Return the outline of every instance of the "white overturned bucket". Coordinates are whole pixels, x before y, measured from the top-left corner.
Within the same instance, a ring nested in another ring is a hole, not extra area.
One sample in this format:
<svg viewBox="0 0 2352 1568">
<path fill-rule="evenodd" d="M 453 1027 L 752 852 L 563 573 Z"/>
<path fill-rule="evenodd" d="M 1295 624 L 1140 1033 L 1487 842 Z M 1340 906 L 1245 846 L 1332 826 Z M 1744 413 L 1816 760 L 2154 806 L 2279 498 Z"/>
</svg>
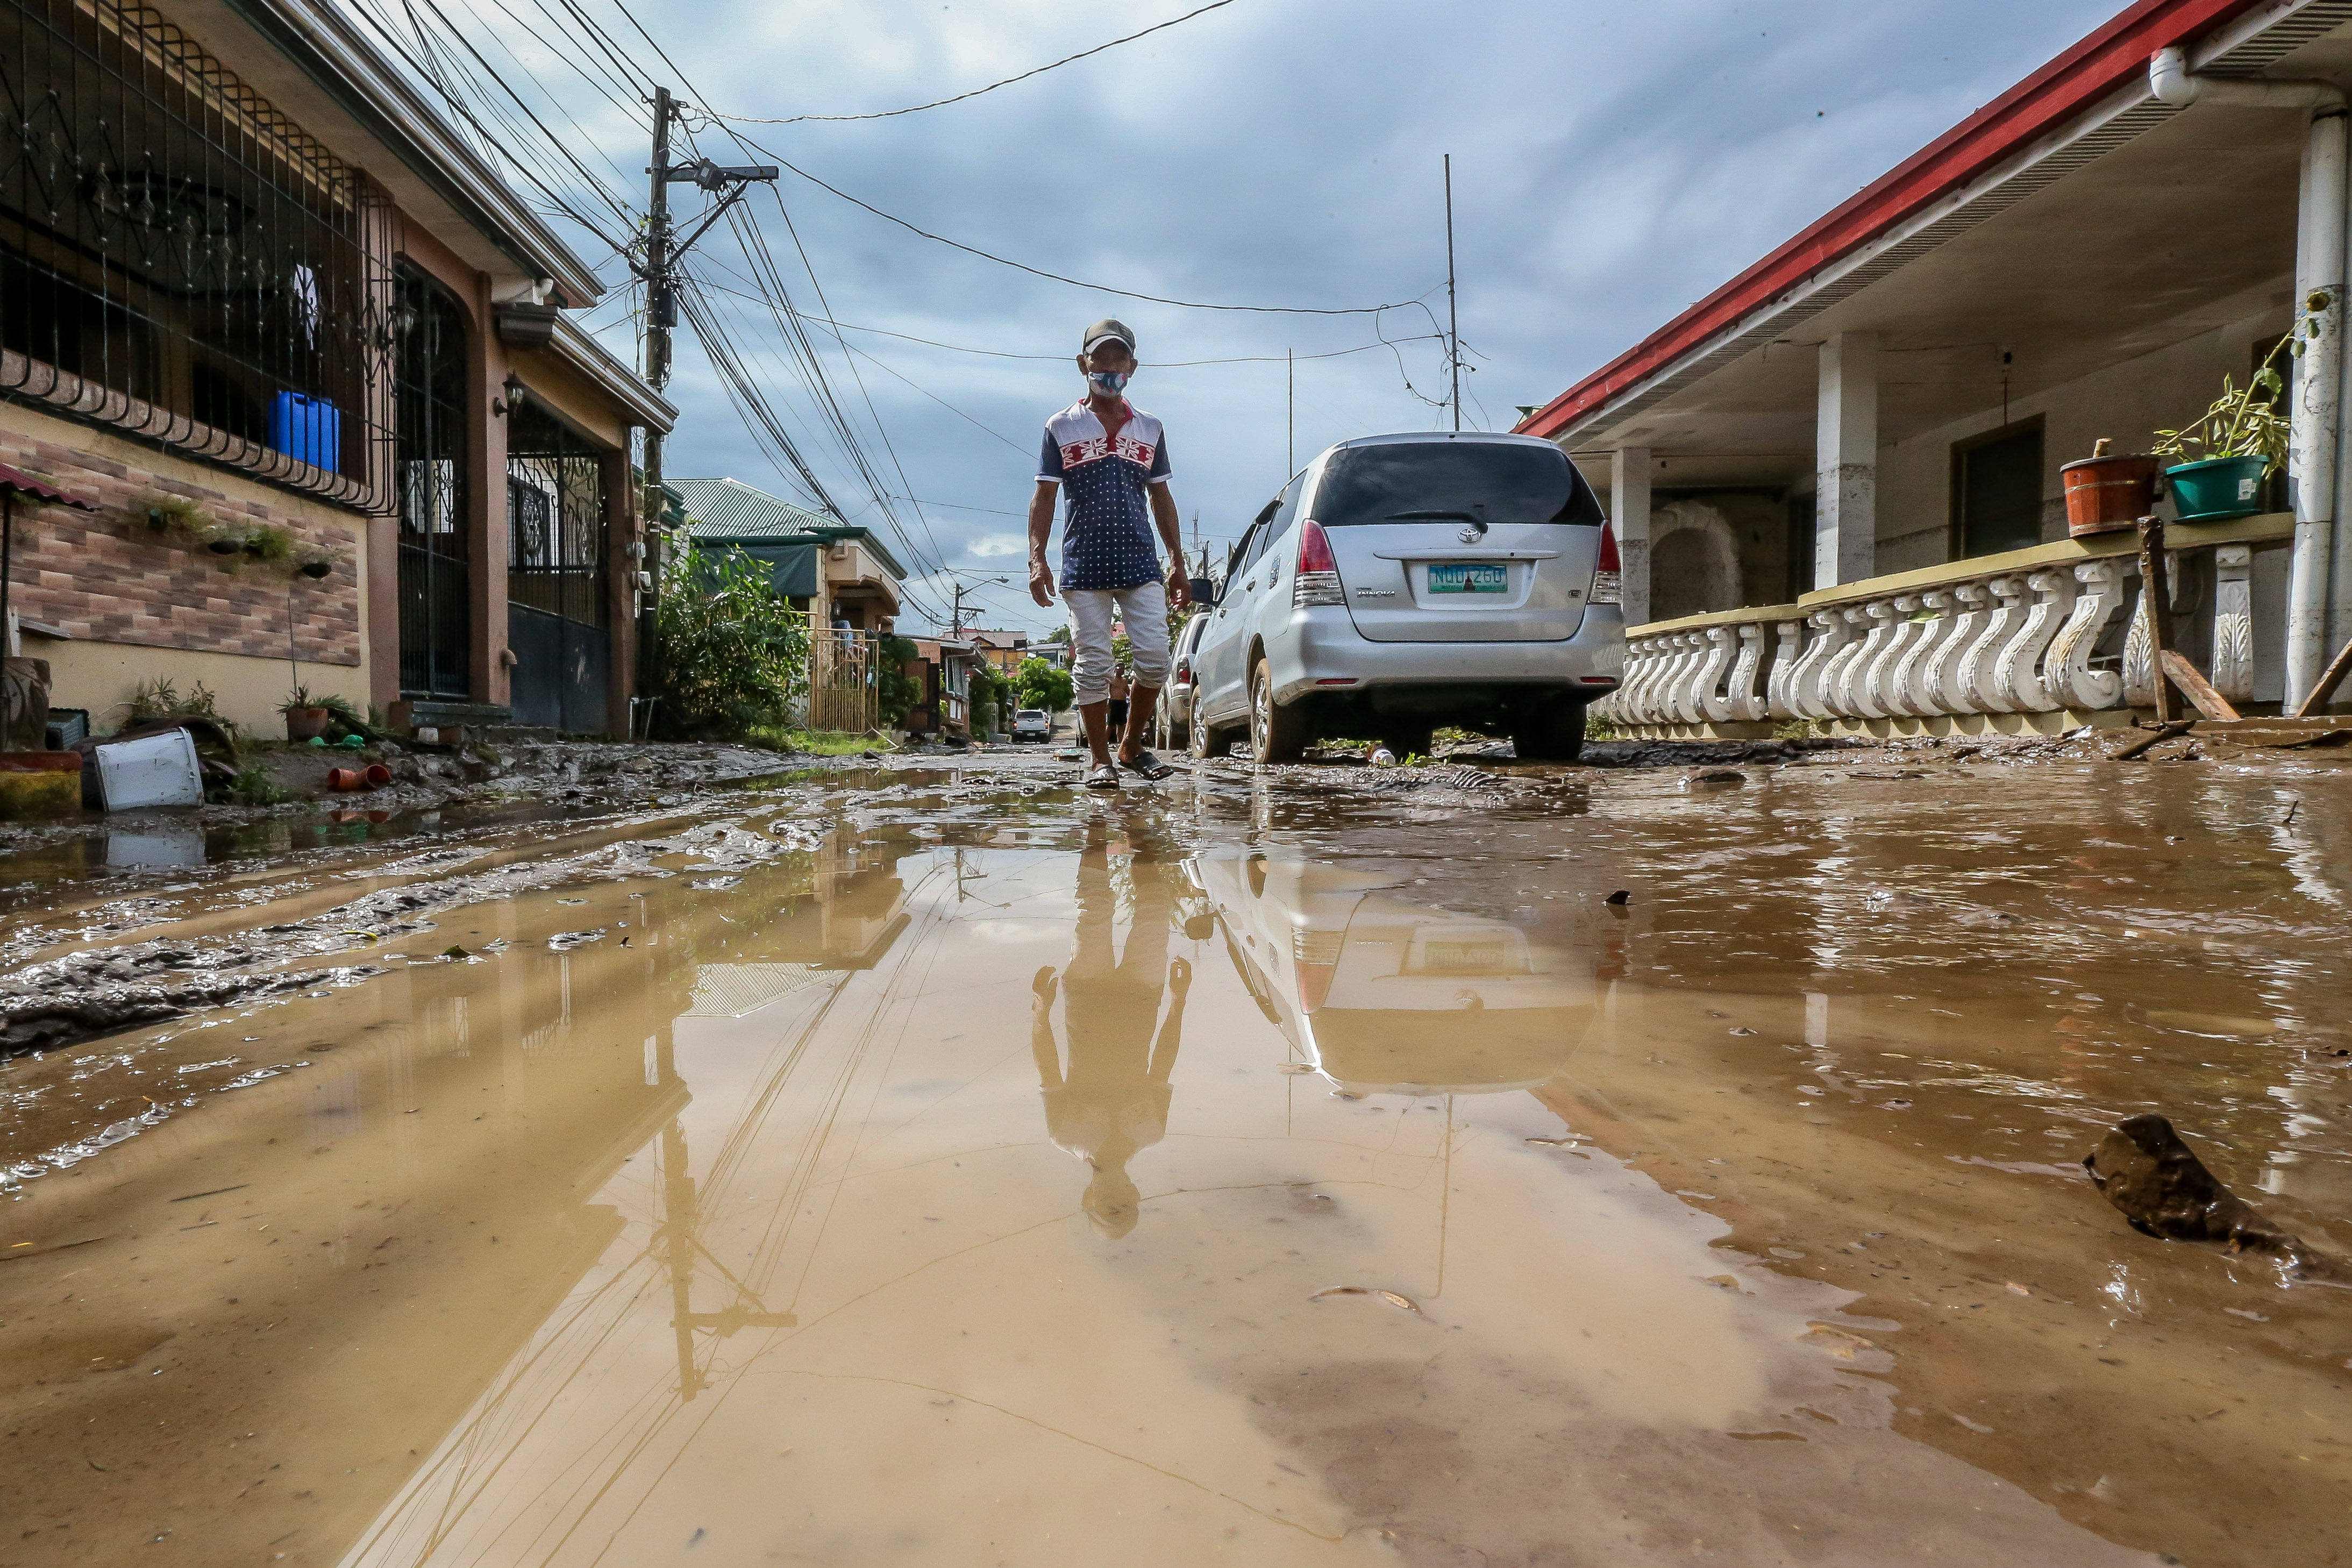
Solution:
<svg viewBox="0 0 2352 1568">
<path fill-rule="evenodd" d="M 177 729 L 138 739 L 99 745 L 94 751 L 104 808 L 111 812 L 144 807 L 202 805 L 204 800 L 198 754 L 187 731 Z"/>
</svg>

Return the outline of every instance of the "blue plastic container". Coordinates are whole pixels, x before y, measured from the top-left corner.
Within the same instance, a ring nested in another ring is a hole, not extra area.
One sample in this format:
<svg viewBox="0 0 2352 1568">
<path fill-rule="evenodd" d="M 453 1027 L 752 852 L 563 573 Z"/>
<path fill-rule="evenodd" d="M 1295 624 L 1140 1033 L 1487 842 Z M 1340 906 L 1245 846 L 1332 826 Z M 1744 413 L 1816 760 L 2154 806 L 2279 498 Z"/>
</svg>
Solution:
<svg viewBox="0 0 2352 1568">
<path fill-rule="evenodd" d="M 269 416 L 268 445 L 289 456 L 329 473 L 340 472 L 341 409 L 331 402 L 284 390 L 275 393 Z"/>
</svg>

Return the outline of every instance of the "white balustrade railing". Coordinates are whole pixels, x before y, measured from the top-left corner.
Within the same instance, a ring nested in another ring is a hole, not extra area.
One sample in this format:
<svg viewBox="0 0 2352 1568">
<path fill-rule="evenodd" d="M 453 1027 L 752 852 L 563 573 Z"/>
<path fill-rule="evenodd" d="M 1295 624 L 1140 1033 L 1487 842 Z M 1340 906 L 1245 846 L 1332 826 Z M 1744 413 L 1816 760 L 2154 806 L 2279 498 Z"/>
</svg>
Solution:
<svg viewBox="0 0 2352 1568">
<path fill-rule="evenodd" d="M 1592 710 L 1619 727 L 1696 730 L 1802 720 L 1885 721 L 1887 730 L 1928 729 L 1937 721 L 1971 721 L 1969 727 L 2035 727 L 2034 715 L 2084 714 L 2153 705 L 2154 692 L 2144 617 L 2139 615 L 2136 538 L 2126 533 L 2049 545 L 1893 577 L 1807 596 L 1826 603 L 1769 606 L 1629 628 L 1623 684 Z M 2253 547 L 2290 537 L 2292 519 L 2271 515 L 2211 525 L 2174 525 L 2168 539 L 2179 584 L 2180 558 L 2199 550 L 2211 551 L 2211 681 L 2221 696 L 2243 703 L 2254 692 Z M 2117 668 L 2102 668 L 2097 650 L 2124 616 L 2129 626 Z"/>
</svg>

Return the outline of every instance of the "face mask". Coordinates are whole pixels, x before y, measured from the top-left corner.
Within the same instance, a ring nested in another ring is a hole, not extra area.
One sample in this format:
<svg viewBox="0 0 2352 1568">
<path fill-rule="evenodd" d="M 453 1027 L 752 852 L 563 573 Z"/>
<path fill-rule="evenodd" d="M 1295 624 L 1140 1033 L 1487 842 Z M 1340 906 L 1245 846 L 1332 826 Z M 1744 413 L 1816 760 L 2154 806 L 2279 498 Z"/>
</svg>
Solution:
<svg viewBox="0 0 2352 1568">
<path fill-rule="evenodd" d="M 1131 377 L 1131 373 L 1097 372 L 1087 374 L 1090 392 L 1111 397 L 1121 396 Z"/>
</svg>

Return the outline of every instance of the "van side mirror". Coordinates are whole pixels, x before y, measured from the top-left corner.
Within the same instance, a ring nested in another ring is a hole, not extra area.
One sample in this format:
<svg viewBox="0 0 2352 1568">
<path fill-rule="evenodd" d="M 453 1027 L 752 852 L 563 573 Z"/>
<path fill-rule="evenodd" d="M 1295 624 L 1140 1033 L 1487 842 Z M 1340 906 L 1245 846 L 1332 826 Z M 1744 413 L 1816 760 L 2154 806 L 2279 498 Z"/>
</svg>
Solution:
<svg viewBox="0 0 2352 1568">
<path fill-rule="evenodd" d="M 1214 607 L 1217 596 L 1214 580 L 1207 576 L 1192 576 L 1190 580 L 1190 592 L 1194 604 L 1204 608 Z"/>
</svg>

